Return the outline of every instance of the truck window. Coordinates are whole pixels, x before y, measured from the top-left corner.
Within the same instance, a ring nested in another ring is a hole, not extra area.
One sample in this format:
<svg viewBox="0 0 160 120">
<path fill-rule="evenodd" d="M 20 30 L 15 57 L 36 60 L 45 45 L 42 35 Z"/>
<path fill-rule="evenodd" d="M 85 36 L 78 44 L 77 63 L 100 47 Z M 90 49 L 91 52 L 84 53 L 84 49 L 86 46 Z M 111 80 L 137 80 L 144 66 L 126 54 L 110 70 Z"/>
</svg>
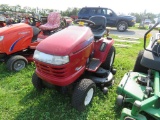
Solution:
<svg viewBox="0 0 160 120">
<path fill-rule="evenodd" d="M 102 14 L 106 15 L 107 13 L 107 9 L 103 8 L 102 10 Z"/>
<path fill-rule="evenodd" d="M 107 16 L 112 16 L 113 14 L 113 12 L 109 9 L 107 9 Z"/>
<path fill-rule="evenodd" d="M 101 11 L 101 9 L 97 9 L 97 14 L 102 14 Z"/>
<path fill-rule="evenodd" d="M 90 14 L 94 15 L 95 13 L 96 15 L 96 9 L 92 8 L 94 9 L 90 9 Z"/>
<path fill-rule="evenodd" d="M 86 8 L 83 8 L 80 13 L 83 14 L 88 14 L 89 12 L 90 11 Z"/>
</svg>

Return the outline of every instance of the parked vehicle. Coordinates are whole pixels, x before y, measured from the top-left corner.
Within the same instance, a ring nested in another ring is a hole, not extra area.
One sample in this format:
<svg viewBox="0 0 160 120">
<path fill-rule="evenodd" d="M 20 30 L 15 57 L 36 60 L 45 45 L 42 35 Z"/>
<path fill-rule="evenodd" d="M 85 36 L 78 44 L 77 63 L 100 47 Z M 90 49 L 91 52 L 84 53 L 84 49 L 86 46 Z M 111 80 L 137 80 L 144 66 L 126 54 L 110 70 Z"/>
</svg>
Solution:
<svg viewBox="0 0 160 120">
<path fill-rule="evenodd" d="M 33 85 L 36 89 L 40 91 L 46 87 L 55 86 L 59 88 L 62 93 L 71 93 L 72 97 L 72 103 L 73 107 L 80 111 L 84 110 L 86 106 L 90 104 L 94 95 L 96 89 L 96 85 L 100 87 L 105 95 L 108 91 L 107 87 L 112 85 L 114 81 L 113 76 L 116 72 L 113 68 L 113 66 L 115 55 L 115 49 L 113 45 L 114 41 L 113 39 L 109 37 L 105 38 L 102 36 L 106 35 L 106 27 L 105 29 L 106 22 L 106 18 L 102 16 L 94 16 L 89 19 L 91 20 L 79 19 L 74 22 L 79 24 L 79 26 L 75 25 L 70 26 L 58 32 L 47 38 L 38 45 L 34 54 L 34 60 L 36 65 L 36 69 L 32 77 L 32 81 Z"/>
<path fill-rule="evenodd" d="M 153 22 L 149 19 L 146 19 L 142 22 L 144 22 L 144 24 L 148 25 L 152 23 Z"/>
<path fill-rule="evenodd" d="M 92 16 L 97 15 L 101 15 L 106 17 L 107 21 L 106 26 L 113 27 L 117 27 L 117 30 L 121 32 L 126 31 L 128 27 L 130 27 L 134 26 L 136 22 L 136 18 L 132 16 L 127 16 L 117 15 L 112 9 L 100 7 L 84 7 L 79 11 L 78 16 L 78 18 L 81 19 L 88 19 Z"/>
<path fill-rule="evenodd" d="M 156 36 L 151 38 L 148 46 L 146 48 L 146 39 L 148 35 L 159 23 L 158 21 L 150 30 L 149 30 L 145 33 L 144 38 L 144 50 L 141 50 L 138 55 L 137 59 L 134 66 L 133 72 L 129 72 L 125 74 L 118 86 L 118 90 L 117 105 L 121 106 L 125 103 L 130 103 L 132 106 L 132 108 L 123 108 L 120 120 L 159 120 L 160 118 L 160 66 L 160 37 L 160 33 L 157 33 Z"/>
<path fill-rule="evenodd" d="M 71 15 L 70 17 L 74 20 L 78 19 L 78 16 L 76 15 Z"/>
<path fill-rule="evenodd" d="M 35 26 L 27 25 L 29 24 L 23 23 L 11 24 L 1 28 L 0 31 L 0 61 L 5 62 L 8 69 L 8 70 L 13 71 L 19 71 L 23 69 L 27 64 L 29 62 L 33 61 L 33 54 L 36 47 L 42 40 L 56 32 L 62 29 L 60 25 L 60 14 L 58 13 L 54 13 L 54 12 L 49 14 L 47 23 L 43 25 L 40 25 L 39 28 Z"/>
<path fill-rule="evenodd" d="M 159 19 L 160 18 L 154 18 L 154 23 L 157 23 Z M 152 23 L 150 24 L 149 25 L 149 29 L 150 29 L 155 25 Z M 159 29 L 160 31 L 160 24 L 158 24 L 155 28 Z"/>
<path fill-rule="evenodd" d="M 3 16 L 4 12 L 0 12 L 0 27 L 4 27 L 6 25 L 6 21 L 5 23 L 6 20 L 6 17 L 4 15 Z"/>
<path fill-rule="evenodd" d="M 73 20 L 71 19 L 73 18 L 69 17 L 65 16 L 66 17 L 62 17 L 65 19 L 67 26 L 72 25 Z"/>
</svg>

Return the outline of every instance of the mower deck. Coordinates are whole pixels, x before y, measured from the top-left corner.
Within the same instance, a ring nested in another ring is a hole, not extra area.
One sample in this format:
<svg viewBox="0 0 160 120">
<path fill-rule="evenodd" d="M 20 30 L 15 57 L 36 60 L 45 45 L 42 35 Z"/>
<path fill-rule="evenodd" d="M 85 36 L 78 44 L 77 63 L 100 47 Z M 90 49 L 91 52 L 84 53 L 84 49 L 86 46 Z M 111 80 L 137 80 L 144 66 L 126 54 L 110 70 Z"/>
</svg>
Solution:
<svg viewBox="0 0 160 120">
<path fill-rule="evenodd" d="M 126 96 L 129 97 L 133 97 L 134 99 L 142 101 L 144 98 L 144 96 L 145 86 L 143 86 L 139 84 L 137 84 L 137 78 L 140 76 L 145 77 L 145 74 L 136 72 L 130 72 L 126 73 L 118 86 L 118 93 L 124 95 L 124 92 Z"/>
<path fill-rule="evenodd" d="M 124 120 L 122 119 L 126 117 L 124 116 L 132 116 L 132 118 L 139 120 L 147 120 L 145 119 L 147 118 L 142 115 L 138 113 L 141 111 L 143 111 L 147 113 L 153 117 L 153 118 L 158 119 L 160 118 L 160 98 L 159 100 L 160 94 L 160 85 L 159 72 L 155 72 L 154 70 L 154 82 L 151 83 L 154 90 L 155 91 L 151 92 L 150 96 L 148 98 L 145 92 L 146 88 L 147 87 L 139 83 L 137 78 L 143 76 L 141 77 L 146 77 L 147 75 L 147 74 L 136 72 L 130 72 L 125 74 L 123 78 L 118 87 L 118 93 L 122 95 L 123 96 L 125 96 L 124 101 L 125 102 L 129 102 L 133 104 L 132 110 L 125 108 L 122 111 L 121 120 Z M 140 102 L 137 102 L 138 101 Z"/>
<path fill-rule="evenodd" d="M 152 116 L 153 115 L 158 118 L 160 118 L 160 112 L 156 112 L 159 111 L 160 111 L 160 108 L 158 109 L 153 106 L 151 106 L 151 107 L 143 111 L 145 111 L 145 112 L 150 114 Z"/>
</svg>

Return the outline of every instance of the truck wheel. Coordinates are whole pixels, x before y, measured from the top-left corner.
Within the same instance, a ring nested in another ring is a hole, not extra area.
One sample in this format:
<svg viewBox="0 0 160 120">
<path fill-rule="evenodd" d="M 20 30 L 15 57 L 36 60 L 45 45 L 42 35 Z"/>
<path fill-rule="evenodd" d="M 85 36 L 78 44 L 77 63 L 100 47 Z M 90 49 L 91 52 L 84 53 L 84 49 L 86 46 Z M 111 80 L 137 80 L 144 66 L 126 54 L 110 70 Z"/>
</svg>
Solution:
<svg viewBox="0 0 160 120">
<path fill-rule="evenodd" d="M 128 26 L 127 22 L 123 21 L 119 21 L 121 22 L 118 22 L 117 26 L 117 30 L 120 32 L 122 32 L 127 31 L 125 30 L 129 27 Z"/>
<path fill-rule="evenodd" d="M 73 93 L 72 98 L 72 103 L 73 107 L 77 109 L 78 111 L 82 111 L 85 110 L 85 107 L 90 104 L 92 100 L 96 89 L 96 85 L 95 84 L 92 80 L 88 79 L 83 79 L 78 83 L 77 84 Z"/>
<path fill-rule="evenodd" d="M 7 62 L 6 65 L 7 63 L 7 69 L 11 71 L 19 71 L 25 68 L 28 63 L 27 59 L 24 57 L 19 55 L 15 55 L 15 56 L 10 57 Z"/>
<path fill-rule="evenodd" d="M 138 55 L 134 66 L 133 72 L 138 72 L 147 73 L 148 69 L 140 64 L 142 58 L 144 53 L 144 50 L 141 50 Z"/>
<path fill-rule="evenodd" d="M 44 87 L 41 77 L 40 79 L 35 72 L 34 72 L 32 76 L 32 83 L 34 87 L 35 87 L 37 91 L 42 91 L 42 90 Z"/>
<path fill-rule="evenodd" d="M 106 59 L 102 65 L 103 68 L 109 70 L 111 70 L 113 65 L 116 51 L 115 52 L 115 47 L 113 46 L 111 46 L 110 50 L 107 57 L 106 58 Z"/>
</svg>

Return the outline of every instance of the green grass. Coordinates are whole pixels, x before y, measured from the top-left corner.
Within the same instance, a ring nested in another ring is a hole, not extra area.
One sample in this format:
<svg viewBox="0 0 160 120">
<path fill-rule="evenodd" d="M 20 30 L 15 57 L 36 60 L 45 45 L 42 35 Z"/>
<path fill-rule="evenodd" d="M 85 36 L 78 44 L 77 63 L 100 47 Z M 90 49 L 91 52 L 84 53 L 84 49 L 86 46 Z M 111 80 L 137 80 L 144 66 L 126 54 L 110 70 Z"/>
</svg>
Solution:
<svg viewBox="0 0 160 120">
<path fill-rule="evenodd" d="M 117 70 L 117 74 L 115 76 L 115 83 L 113 87 L 109 89 L 108 95 L 104 95 L 98 88 L 95 95 L 95 96 L 91 105 L 89 105 L 85 111 L 81 113 L 72 108 L 71 103 L 71 99 L 68 95 L 63 95 L 53 89 L 45 89 L 42 93 L 38 93 L 33 87 L 31 81 L 32 75 L 35 69 L 35 65 L 33 63 L 29 65 L 23 70 L 19 72 L 8 72 L 5 67 L 5 64 L 3 63 L 0 64 L 0 120 L 32 120 L 30 119 L 39 120 L 118 120 L 120 116 L 121 109 L 115 106 L 115 101 L 117 96 L 116 92 L 117 86 L 124 74 L 130 70 L 132 70 L 139 50 L 143 49 L 143 43 L 142 38 L 140 44 L 131 45 L 134 47 L 128 48 L 120 48 L 116 47 L 116 56 L 114 66 Z"/>
</svg>

